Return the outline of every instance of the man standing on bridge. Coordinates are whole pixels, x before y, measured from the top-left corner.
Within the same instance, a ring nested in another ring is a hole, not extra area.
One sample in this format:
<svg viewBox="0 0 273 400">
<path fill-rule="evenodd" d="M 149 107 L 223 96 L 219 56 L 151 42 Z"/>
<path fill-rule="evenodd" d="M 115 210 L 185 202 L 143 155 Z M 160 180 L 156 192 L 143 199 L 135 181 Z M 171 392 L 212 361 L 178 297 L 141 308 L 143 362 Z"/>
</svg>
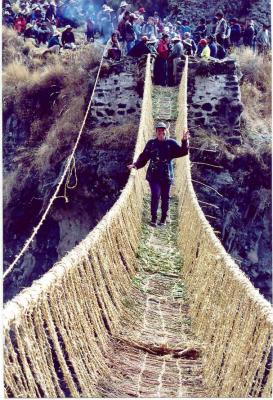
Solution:
<svg viewBox="0 0 273 400">
<path fill-rule="evenodd" d="M 156 138 L 148 141 L 143 151 L 135 162 L 127 167 L 130 169 L 134 168 L 139 169 L 145 166 L 150 159 L 150 163 L 147 172 L 146 178 L 150 184 L 151 194 L 151 226 L 157 226 L 157 213 L 160 197 L 161 199 L 161 219 L 158 225 L 165 225 L 169 206 L 169 196 L 171 185 L 174 179 L 173 166 L 172 159 L 184 156 L 188 154 L 189 142 L 189 131 L 185 130 L 182 135 L 181 146 L 173 139 L 167 138 L 167 125 L 163 122 L 156 122 Z"/>
</svg>

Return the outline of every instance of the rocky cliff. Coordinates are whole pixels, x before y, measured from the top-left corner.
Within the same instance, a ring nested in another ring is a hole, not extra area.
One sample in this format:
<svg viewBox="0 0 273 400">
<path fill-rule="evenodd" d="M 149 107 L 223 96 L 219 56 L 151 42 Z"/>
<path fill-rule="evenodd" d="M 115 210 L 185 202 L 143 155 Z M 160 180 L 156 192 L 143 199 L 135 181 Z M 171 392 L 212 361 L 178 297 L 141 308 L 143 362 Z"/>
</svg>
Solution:
<svg viewBox="0 0 273 400">
<path fill-rule="evenodd" d="M 242 20 L 247 17 L 254 19 L 258 23 L 265 23 L 269 25 L 271 20 L 271 11 L 270 2 L 267 0 L 240 0 L 236 1 L 214 0 L 169 0 L 170 8 L 175 8 L 180 16 L 186 18 L 195 23 L 197 23 L 200 18 L 205 17 L 208 21 L 214 16 L 216 11 L 220 9 L 222 10 L 227 18 L 236 17 L 242 19 Z"/>
<path fill-rule="evenodd" d="M 94 96 L 94 108 L 89 116 L 85 130 L 76 153 L 76 175 L 72 175 L 70 185 L 77 183 L 76 189 L 68 190 L 69 203 L 65 202 L 63 198 L 57 199 L 29 249 L 19 261 L 12 272 L 5 281 L 4 290 L 5 301 L 13 297 L 16 293 L 46 272 L 51 266 L 90 232 L 90 231 L 115 202 L 127 180 L 129 173 L 127 166 L 131 161 L 136 137 L 141 103 L 138 64 L 132 61 L 122 65 L 110 66 L 104 65 L 104 70 Z M 41 177 L 34 168 L 28 166 L 26 157 L 20 159 L 19 144 L 24 154 L 30 134 L 20 119 L 13 113 L 4 117 L 4 146 L 5 150 L 4 175 L 14 176 L 18 182 L 24 179 L 24 186 L 14 185 L 6 200 L 4 214 L 4 271 L 14 258 L 39 221 L 62 173 L 66 158 L 69 154 L 68 147 L 60 161 L 49 168 Z M 132 99 L 131 103 L 125 100 Z M 121 86 L 117 85 L 117 79 Z M 64 194 L 62 189 L 60 195 Z"/>
</svg>

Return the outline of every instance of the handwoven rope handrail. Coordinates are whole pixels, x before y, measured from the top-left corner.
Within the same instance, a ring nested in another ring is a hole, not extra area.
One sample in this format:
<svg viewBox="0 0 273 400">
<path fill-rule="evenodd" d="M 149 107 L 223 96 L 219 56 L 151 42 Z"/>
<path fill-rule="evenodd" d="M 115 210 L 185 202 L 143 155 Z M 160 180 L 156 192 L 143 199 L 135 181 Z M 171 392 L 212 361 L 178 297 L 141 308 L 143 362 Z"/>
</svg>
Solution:
<svg viewBox="0 0 273 400">
<path fill-rule="evenodd" d="M 108 331 L 112 332 L 118 327 L 123 298 L 134 274 L 135 251 L 138 245 L 141 220 L 144 170 L 131 172 L 128 182 L 118 200 L 93 231 L 76 247 L 39 280 L 8 303 L 4 310 L 5 351 L 5 394 L 10 397 L 97 397 L 96 382 L 110 372 L 104 360 L 108 346 Z M 176 171 L 176 183 L 179 200 L 179 218 L 178 239 L 184 259 L 183 274 L 191 296 L 191 310 L 194 331 L 205 344 L 204 365 L 205 380 L 213 397 L 241 397 L 270 396 L 271 380 L 266 374 L 267 362 L 272 340 L 272 309 L 227 254 L 205 218 L 197 201 L 191 182 L 189 158 L 185 157 L 178 160 Z M 148 56 L 140 122 L 134 158 L 139 154 L 153 130 L 150 60 Z M 187 125 L 187 59 L 179 92 L 179 111 L 176 129 L 178 137 Z"/>
<path fill-rule="evenodd" d="M 75 164 L 74 157 L 80 139 L 88 117 L 92 103 L 96 87 L 99 77 L 103 60 L 103 55 L 102 55 L 99 66 L 93 89 L 90 98 L 81 127 L 77 136 L 77 138 L 70 155 L 67 160 L 63 173 L 58 183 L 54 193 L 50 199 L 48 205 L 39 222 L 36 227 L 34 227 L 31 235 L 26 241 L 24 245 L 19 253 L 4 273 L 2 278 L 5 279 L 13 269 L 16 264 L 26 251 L 36 235 L 47 216 L 55 199 L 59 197 L 64 197 L 67 203 L 66 188 L 69 184 L 69 181 L 66 181 L 65 186 L 66 184 L 65 191 L 65 196 L 57 196 L 58 193 L 70 168 L 71 168 L 71 163 L 74 161 L 72 168 L 75 168 Z"/>
<path fill-rule="evenodd" d="M 125 187 L 116 203 L 84 240 L 42 277 L 5 305 L 3 321 L 5 341 L 4 357 L 5 369 L 5 389 L 8 397 L 96 397 L 97 391 L 95 384 L 99 378 L 107 373 L 108 368 L 104 360 L 108 337 L 108 331 L 113 331 L 119 322 L 119 315 L 122 308 L 122 302 L 135 271 L 134 266 L 140 231 L 143 193 L 143 179 L 145 171 L 141 170 L 137 174 L 133 170 Z M 153 131 L 150 57 L 147 57 L 146 75 L 140 122 L 135 150 L 135 157 L 143 148 L 145 143 Z"/>
<path fill-rule="evenodd" d="M 272 378 L 267 376 L 267 363 L 272 343 L 273 327 L 273 318 L 272 307 L 254 287 L 246 276 L 227 253 L 205 217 L 199 204 L 192 184 L 189 157 L 177 160 L 176 177 L 177 192 L 179 199 L 179 211 L 180 209 L 178 239 L 184 260 L 183 274 L 192 297 L 192 304 L 191 309 L 193 324 L 196 334 L 207 344 L 204 360 L 204 372 L 207 384 L 211 389 L 212 396 L 227 397 L 256 397 L 262 394 L 270 397 L 271 393 Z M 176 134 L 179 139 L 182 130 L 187 127 L 187 77 L 188 61 L 187 59 L 179 90 L 179 110 L 176 127 Z"/>
</svg>

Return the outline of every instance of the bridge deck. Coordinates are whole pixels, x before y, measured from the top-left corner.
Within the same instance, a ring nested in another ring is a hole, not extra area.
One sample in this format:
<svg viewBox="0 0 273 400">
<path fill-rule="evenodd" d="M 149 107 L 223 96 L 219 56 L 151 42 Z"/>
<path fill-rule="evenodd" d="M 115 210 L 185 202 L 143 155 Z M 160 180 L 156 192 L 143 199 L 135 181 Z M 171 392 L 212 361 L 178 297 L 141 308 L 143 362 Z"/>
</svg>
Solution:
<svg viewBox="0 0 273 400">
<path fill-rule="evenodd" d="M 143 220 L 142 237 L 138 252 L 138 274 L 133 278 L 132 288 L 128 288 L 128 295 L 123 302 L 125 309 L 120 328 L 112 340 L 112 345 L 108 355 L 108 362 L 112 371 L 111 376 L 98 383 L 98 391 L 102 396 L 111 397 L 206 397 L 206 391 L 203 385 L 202 379 L 201 347 L 191 332 L 191 322 L 188 315 L 188 302 L 186 290 L 180 277 L 180 271 L 182 263 L 176 244 L 177 203 L 175 197 L 171 197 L 170 218 L 167 226 L 155 228 L 149 226 L 149 195 L 145 200 Z M 177 89 L 155 87 L 153 96 L 154 104 L 155 118 L 172 122 L 176 117 Z"/>
</svg>

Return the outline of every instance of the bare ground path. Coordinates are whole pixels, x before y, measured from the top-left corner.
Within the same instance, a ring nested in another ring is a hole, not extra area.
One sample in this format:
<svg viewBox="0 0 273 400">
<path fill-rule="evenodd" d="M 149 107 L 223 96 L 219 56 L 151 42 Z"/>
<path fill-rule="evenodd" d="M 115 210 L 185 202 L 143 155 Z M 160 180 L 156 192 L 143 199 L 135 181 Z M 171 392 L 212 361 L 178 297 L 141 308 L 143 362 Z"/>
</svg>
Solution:
<svg viewBox="0 0 273 400">
<path fill-rule="evenodd" d="M 108 355 L 108 361 L 112 375 L 98 383 L 98 390 L 101 396 L 106 397 L 206 397 L 206 392 L 202 382 L 202 376 L 201 347 L 191 331 L 191 323 L 188 312 L 189 305 L 186 289 L 180 277 L 182 262 L 176 243 L 177 215 L 177 201 L 175 197 L 171 198 L 169 223 L 165 226 L 154 228 L 148 224 L 150 218 L 149 205 L 149 195 L 144 199 L 144 209 L 141 240 L 137 256 L 137 266 L 138 274 L 132 279 L 132 287 L 128 289 L 128 296 L 123 300 L 124 308 L 124 313 L 119 330 L 111 340 L 112 345 Z M 176 118 L 177 88 L 168 88 L 154 87 L 153 95 L 154 113 L 155 119 L 169 121 L 172 129 Z"/>
</svg>

